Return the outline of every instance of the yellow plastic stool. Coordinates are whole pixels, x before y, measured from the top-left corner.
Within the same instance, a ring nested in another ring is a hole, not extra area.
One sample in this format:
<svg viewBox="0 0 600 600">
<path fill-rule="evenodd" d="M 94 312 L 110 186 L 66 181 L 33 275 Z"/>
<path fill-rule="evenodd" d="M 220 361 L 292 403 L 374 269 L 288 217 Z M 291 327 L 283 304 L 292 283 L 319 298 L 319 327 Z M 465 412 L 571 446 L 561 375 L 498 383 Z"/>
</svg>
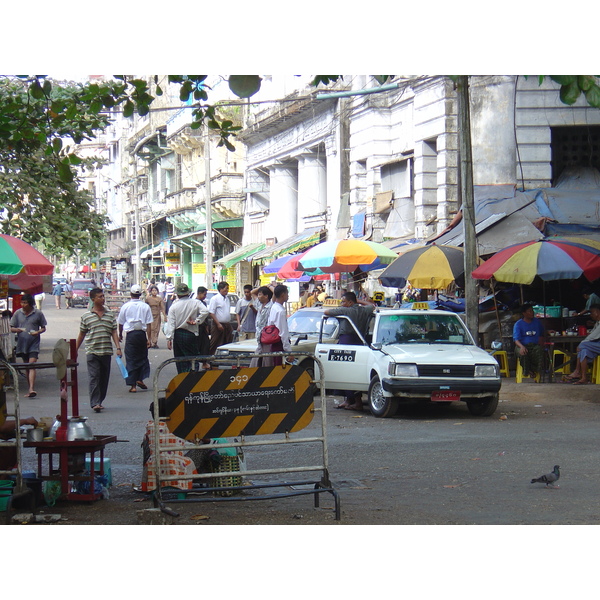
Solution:
<svg viewBox="0 0 600 600">
<path fill-rule="evenodd" d="M 552 363 L 552 367 L 553 373 L 561 373 L 566 375 L 571 373 L 571 368 L 570 363 L 571 355 L 568 353 L 554 348 L 553 352 Z M 563 361 L 562 366 L 557 369 L 555 368 L 556 364 L 556 358 L 560 356 L 565 357 L 561 360 Z"/>
<path fill-rule="evenodd" d="M 597 356 L 594 360 L 592 366 L 591 378 L 591 382 L 595 384 L 600 384 L 600 356 Z"/>
<path fill-rule="evenodd" d="M 502 350 L 496 350 L 491 352 L 492 356 L 496 359 L 499 364 L 500 368 L 500 373 L 506 377 L 510 377 L 507 352 Z"/>
<path fill-rule="evenodd" d="M 522 379 L 530 379 L 529 375 L 524 375 L 522 367 L 520 361 L 517 356 L 516 367 L 516 383 L 522 383 Z M 539 384 L 541 378 L 540 373 L 535 373 L 534 381 Z"/>
</svg>

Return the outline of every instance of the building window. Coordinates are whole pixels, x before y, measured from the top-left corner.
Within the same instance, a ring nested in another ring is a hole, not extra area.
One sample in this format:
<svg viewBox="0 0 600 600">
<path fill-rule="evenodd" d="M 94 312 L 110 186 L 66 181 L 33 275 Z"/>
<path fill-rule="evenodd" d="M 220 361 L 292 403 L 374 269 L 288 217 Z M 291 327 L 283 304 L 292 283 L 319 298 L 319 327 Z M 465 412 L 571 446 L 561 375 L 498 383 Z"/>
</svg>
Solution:
<svg viewBox="0 0 600 600">
<path fill-rule="evenodd" d="M 565 126 L 565 127 L 551 127 L 551 154 L 552 182 L 554 186 L 565 168 L 580 167 L 592 167 L 600 171 L 600 126 Z"/>
<path fill-rule="evenodd" d="M 408 198 L 412 197 L 412 163 L 411 159 L 407 159 L 400 161 L 391 163 L 381 166 L 381 191 L 394 191 L 394 198 Z"/>
</svg>

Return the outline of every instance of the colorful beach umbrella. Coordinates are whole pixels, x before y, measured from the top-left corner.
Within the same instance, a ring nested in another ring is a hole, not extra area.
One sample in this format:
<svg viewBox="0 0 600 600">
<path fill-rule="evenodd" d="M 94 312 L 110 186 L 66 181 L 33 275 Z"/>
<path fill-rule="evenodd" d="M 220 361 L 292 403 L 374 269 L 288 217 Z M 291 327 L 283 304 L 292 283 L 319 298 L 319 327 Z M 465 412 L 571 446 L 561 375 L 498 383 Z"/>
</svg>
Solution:
<svg viewBox="0 0 600 600">
<path fill-rule="evenodd" d="M 305 272 L 317 268 L 321 269 L 325 273 L 349 273 L 358 269 L 365 271 L 383 268 L 397 258 L 397 253 L 381 244 L 364 240 L 350 239 L 346 240 L 335 240 L 323 242 L 306 251 L 298 264 Z"/>
<path fill-rule="evenodd" d="M 36 250 L 29 244 L 15 237 L 5 234 L 0 234 L 0 275 L 14 275 L 23 273 L 29 275 L 52 275 L 55 267 L 41 253 Z"/>
<path fill-rule="evenodd" d="M 415 248 L 402 253 L 382 273 L 378 280 L 386 287 L 403 287 L 407 280 L 414 288 L 429 289 L 445 289 L 453 282 L 464 273 L 464 251 L 460 247 L 430 244 L 426 246 Z"/>
<path fill-rule="evenodd" d="M 536 276 L 545 281 L 567 279 L 576 279 L 583 275 L 590 281 L 594 281 L 600 277 L 600 249 L 577 242 L 552 238 L 512 245 L 498 252 L 472 272 L 472 277 L 476 279 L 489 279 L 493 277 L 498 281 L 525 284 L 531 284 Z"/>
</svg>

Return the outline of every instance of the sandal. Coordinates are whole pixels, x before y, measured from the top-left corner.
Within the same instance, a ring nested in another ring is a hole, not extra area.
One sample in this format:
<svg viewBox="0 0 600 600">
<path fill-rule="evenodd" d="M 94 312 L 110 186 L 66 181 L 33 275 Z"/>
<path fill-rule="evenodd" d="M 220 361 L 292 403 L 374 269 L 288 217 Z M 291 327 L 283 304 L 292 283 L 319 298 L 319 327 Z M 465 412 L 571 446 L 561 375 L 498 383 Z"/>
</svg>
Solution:
<svg viewBox="0 0 600 600">
<path fill-rule="evenodd" d="M 136 384 L 141 389 L 146 390 L 148 389 L 146 384 L 145 384 L 141 381 L 137 381 Z"/>
<path fill-rule="evenodd" d="M 129 389 L 129 393 L 136 393 L 137 391 L 135 386 L 133 386 Z"/>
</svg>

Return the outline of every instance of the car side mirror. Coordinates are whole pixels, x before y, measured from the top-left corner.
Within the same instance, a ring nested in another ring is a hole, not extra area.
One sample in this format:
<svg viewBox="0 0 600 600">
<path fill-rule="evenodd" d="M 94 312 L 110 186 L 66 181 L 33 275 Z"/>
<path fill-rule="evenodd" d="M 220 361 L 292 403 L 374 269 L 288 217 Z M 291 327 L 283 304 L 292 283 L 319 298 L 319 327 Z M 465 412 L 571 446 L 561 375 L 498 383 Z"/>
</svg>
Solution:
<svg viewBox="0 0 600 600">
<path fill-rule="evenodd" d="M 381 350 L 382 346 L 382 343 L 378 342 L 377 343 L 373 343 L 372 342 L 371 347 L 376 350 Z"/>
</svg>

